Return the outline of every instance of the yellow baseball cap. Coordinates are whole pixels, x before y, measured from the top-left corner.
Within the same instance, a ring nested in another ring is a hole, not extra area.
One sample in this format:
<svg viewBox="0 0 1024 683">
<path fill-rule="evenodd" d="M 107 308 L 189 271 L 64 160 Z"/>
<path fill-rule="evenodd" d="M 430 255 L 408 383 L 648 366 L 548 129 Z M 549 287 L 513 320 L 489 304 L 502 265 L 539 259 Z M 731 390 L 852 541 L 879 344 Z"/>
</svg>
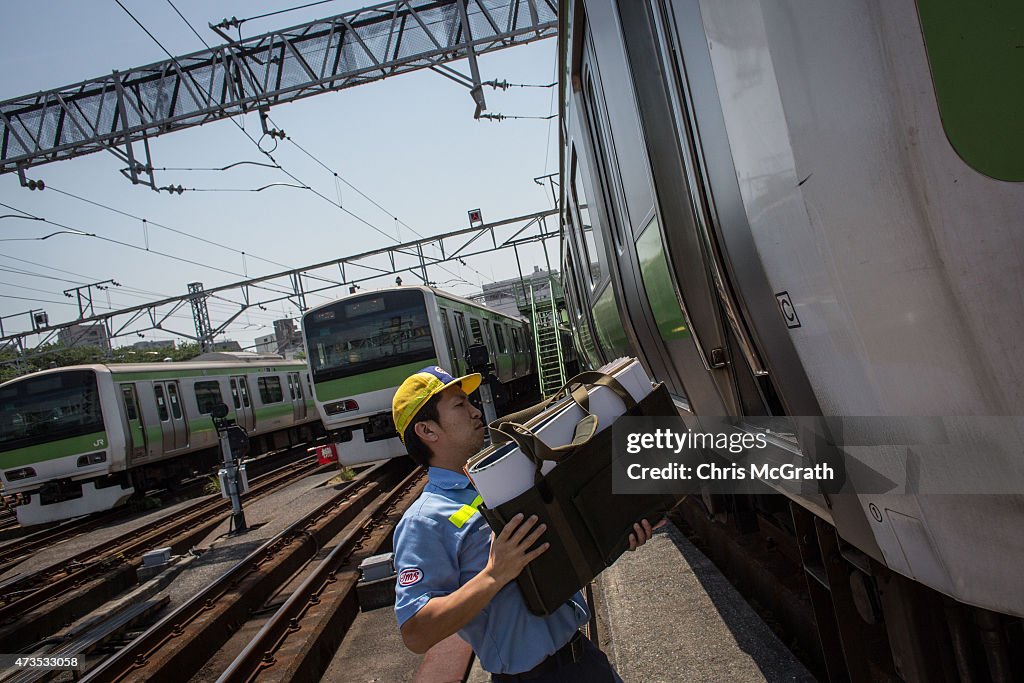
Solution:
<svg viewBox="0 0 1024 683">
<path fill-rule="evenodd" d="M 404 445 L 405 432 L 422 406 L 433 396 L 457 383 L 466 394 L 470 394 L 478 388 L 482 380 L 480 373 L 473 373 L 462 377 L 456 378 L 438 366 L 429 366 L 407 378 L 398 389 L 393 399 L 392 408 L 393 419 L 398 433 Z"/>
</svg>

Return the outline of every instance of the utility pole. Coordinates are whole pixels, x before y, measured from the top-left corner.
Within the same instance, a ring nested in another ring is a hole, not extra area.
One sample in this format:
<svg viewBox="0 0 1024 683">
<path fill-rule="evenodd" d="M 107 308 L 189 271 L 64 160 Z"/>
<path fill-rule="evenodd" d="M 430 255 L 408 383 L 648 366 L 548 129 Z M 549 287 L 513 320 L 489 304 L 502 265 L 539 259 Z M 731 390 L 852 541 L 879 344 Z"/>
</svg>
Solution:
<svg viewBox="0 0 1024 683">
<path fill-rule="evenodd" d="M 202 283 L 198 282 L 188 283 L 189 294 L 197 336 L 201 353 L 213 352 L 213 336 L 207 304 L 207 296 L 204 292 Z"/>
<path fill-rule="evenodd" d="M 107 280 L 88 284 L 64 290 L 64 295 L 69 298 L 76 298 L 79 310 L 79 320 L 88 316 L 95 316 L 92 292 L 93 287 L 101 291 L 109 289 L 108 284 L 117 287 L 122 286 L 111 278 Z"/>
<path fill-rule="evenodd" d="M 248 489 L 247 480 L 244 476 L 244 466 L 240 466 L 239 462 L 248 452 L 249 440 L 245 430 L 226 417 L 229 411 L 225 404 L 221 403 L 212 408 L 211 416 L 217 431 L 225 466 L 219 473 L 223 496 L 231 500 L 233 534 L 240 534 L 248 531 L 241 503 L 240 495 Z"/>
</svg>

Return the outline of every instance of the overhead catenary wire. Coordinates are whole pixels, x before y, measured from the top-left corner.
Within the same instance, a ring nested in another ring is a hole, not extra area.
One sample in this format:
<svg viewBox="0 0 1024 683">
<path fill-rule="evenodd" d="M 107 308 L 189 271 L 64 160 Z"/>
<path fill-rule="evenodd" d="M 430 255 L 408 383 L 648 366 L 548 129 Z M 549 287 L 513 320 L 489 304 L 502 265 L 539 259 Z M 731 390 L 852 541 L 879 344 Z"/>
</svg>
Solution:
<svg viewBox="0 0 1024 683">
<path fill-rule="evenodd" d="M 301 145 L 290 135 L 286 134 L 284 138 L 317 164 L 332 175 L 336 180 L 342 182 L 387 215 L 421 239 L 426 237 L 400 219 L 386 208 L 367 195 L 347 180 L 343 176 Z M 482 273 L 462 261 L 462 264 L 482 277 Z M 268 116 L 268 120 L 274 127 L 279 129 L 279 125 Z M 451 275 L 457 275 L 447 268 L 441 267 L 441 269 Z"/>
<path fill-rule="evenodd" d="M 87 282 L 80 280 L 71 280 L 41 273 L 36 273 L 23 269 L 11 268 L 0 265 L 0 272 L 8 272 L 13 274 L 44 279 L 48 281 L 57 281 L 82 286 Z M 155 296 L 170 298 L 167 294 L 129 287 L 123 287 L 116 293 L 126 296 L 144 298 Z M 0 255 L 5 258 L 28 263 L 87 280 L 95 280 L 94 277 L 84 275 L 8 255 Z M 211 306 L 216 305 L 234 312 L 244 305 L 216 295 L 209 295 L 211 299 L 221 299 L 221 302 L 207 302 Z M 76 305 L 72 302 L 34 299 L 4 294 L 5 298 L 20 299 L 34 301 L 41 303 L 51 303 L 65 305 Z M 17 287 L 22 289 L 52 294 L 60 294 L 49 290 L 43 290 L 19 284 L 2 282 L 2 285 Z M 252 312 L 250 316 L 269 323 L 278 317 L 267 313 Z M 174 314 L 167 317 L 191 321 L 191 316 Z M 111 311 L 116 310 L 109 306 L 105 307 L 100 304 L 93 304 L 98 309 Z M 241 323 L 232 323 L 231 326 L 241 325 Z"/>
<path fill-rule="evenodd" d="M 244 277 L 244 274 L 203 263 L 157 250 L 143 247 L 119 240 L 94 233 L 90 233 L 46 218 L 41 218 L 45 223 L 68 230 L 76 231 L 85 236 L 92 237 L 107 242 L 130 248 L 136 250 L 157 255 L 166 258 L 216 271 L 236 277 Z M 294 293 L 285 290 L 274 289 L 267 285 L 252 285 L 255 287 L 279 294 L 290 295 Z M 4 206 L 13 210 L 18 210 L 1 202 L 0 206 Z"/>
<path fill-rule="evenodd" d="M 343 206 L 340 201 L 336 202 L 314 188 L 310 186 L 285 168 L 273 157 L 272 152 L 276 150 L 276 138 L 274 150 L 264 150 L 259 143 L 233 116 L 228 119 L 256 146 L 256 148 L 286 175 L 305 188 L 333 206 L 339 209 L 370 228 L 389 239 L 399 243 L 399 240 L 362 217 Z M 179 68 L 181 72 L 189 77 L 200 92 L 203 90 L 191 73 L 182 69 L 175 56 L 158 40 L 155 37 L 119 0 L 114 1 L 125 11 L 164 52 Z M 303 148 L 299 148 L 304 152 L 322 166 L 334 174 L 337 179 L 341 177 Z M 437 266 L 451 275 L 456 276 L 457 274 L 448 269 L 443 266 Z M 378 203 L 372 202 L 397 221 L 397 217 L 383 209 Z M 344 283 L 339 283 L 333 280 L 324 280 L 340 287 Z M 324 3 L 332 0 L 322 0 L 321 2 L 317 2 L 303 7 Z M 185 17 L 178 12 L 179 16 L 191 27 L 191 25 Z M 262 16 L 268 16 L 290 10 L 283 10 L 281 11 Z M 421 237 L 423 236 L 411 228 L 408 228 Z M 323 279 L 316 276 L 309 276 L 318 279 Z M 271 124 L 276 126 L 272 120 Z M 298 147 L 297 143 L 292 142 Z M 253 17 L 257 19 L 262 17 Z M 235 23 L 236 26 L 241 24 Z M 346 182 L 346 184 L 352 185 Z"/>
<path fill-rule="evenodd" d="M 148 225 L 214 246 L 239 254 L 244 253 L 237 248 L 154 221 L 116 208 L 101 202 L 87 198 L 48 184 L 47 189 L 89 204 L 144 223 Z M 248 257 L 288 269 L 289 265 L 248 252 L 244 252 Z"/>
<path fill-rule="evenodd" d="M 211 47 L 198 31 L 195 28 L 192 24 L 178 9 L 171 0 L 167 0 L 168 3 L 177 14 L 192 31 L 201 42 L 209 49 Z"/>
<path fill-rule="evenodd" d="M 225 19 L 215 26 L 218 28 L 229 28 L 234 27 L 239 28 L 244 23 L 254 20 L 265 18 L 282 14 L 328 3 L 334 2 L 337 0 L 315 0 L 314 2 L 261 14 L 239 19 L 233 17 L 230 19 Z"/>
</svg>

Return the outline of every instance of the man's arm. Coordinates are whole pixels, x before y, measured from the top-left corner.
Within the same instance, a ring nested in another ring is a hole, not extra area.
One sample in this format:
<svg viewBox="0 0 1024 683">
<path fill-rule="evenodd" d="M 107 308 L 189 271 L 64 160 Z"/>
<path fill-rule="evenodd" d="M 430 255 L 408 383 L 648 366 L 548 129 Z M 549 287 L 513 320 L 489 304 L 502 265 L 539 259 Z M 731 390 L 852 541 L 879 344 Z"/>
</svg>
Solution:
<svg viewBox="0 0 1024 683">
<path fill-rule="evenodd" d="M 526 565 L 547 550 L 550 544 L 545 542 L 532 551 L 527 552 L 546 530 L 546 525 L 542 524 L 534 528 L 538 517 L 532 516 L 524 522 L 522 514 L 517 514 L 496 537 L 493 532 L 488 562 L 484 569 L 465 584 L 450 594 L 432 598 L 413 616 L 401 626 L 403 640 L 408 648 L 415 653 L 422 654 L 435 644 L 459 630 L 468 623 L 491 601 L 501 588 L 517 577 Z"/>
</svg>

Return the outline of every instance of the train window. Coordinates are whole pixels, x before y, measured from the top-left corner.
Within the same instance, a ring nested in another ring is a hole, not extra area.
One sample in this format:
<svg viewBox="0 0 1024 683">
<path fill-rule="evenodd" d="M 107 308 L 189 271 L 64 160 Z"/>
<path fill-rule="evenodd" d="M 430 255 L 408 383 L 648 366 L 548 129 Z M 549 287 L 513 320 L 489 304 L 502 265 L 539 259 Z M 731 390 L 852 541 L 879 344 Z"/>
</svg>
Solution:
<svg viewBox="0 0 1024 683">
<path fill-rule="evenodd" d="M 471 344 L 483 344 L 484 342 L 481 330 L 480 320 L 471 317 L 470 320 Z"/>
<path fill-rule="evenodd" d="M 456 328 L 458 332 L 463 349 L 468 351 L 469 343 L 465 326 L 465 320 L 463 312 L 455 312 Z"/>
<path fill-rule="evenodd" d="M 250 407 L 250 403 L 247 382 L 247 378 L 239 378 L 239 389 L 241 396 L 243 405 L 246 407 Z"/>
<path fill-rule="evenodd" d="M 585 85 L 586 95 L 583 99 L 588 117 L 589 129 L 593 138 L 593 144 L 598 172 L 609 197 L 613 196 L 615 189 L 610 182 L 607 174 L 615 168 L 612 164 L 614 158 L 613 151 L 607 142 L 612 137 L 606 133 L 604 125 L 604 118 L 599 115 L 601 111 L 601 104 L 596 95 L 593 82 L 593 76 L 588 66 L 585 77 Z M 621 252 L 624 241 L 622 235 L 621 221 L 617 220 L 613 211 L 608 211 L 608 219 L 617 249 Z"/>
<path fill-rule="evenodd" d="M 209 414 L 215 406 L 223 402 L 220 387 L 218 381 L 199 381 L 194 384 L 194 391 L 198 409 L 200 414 Z"/>
<path fill-rule="evenodd" d="M 641 277 L 649 304 L 660 334 L 664 340 L 681 339 L 690 335 L 671 276 L 657 217 L 655 215 L 644 229 L 636 243 Z"/>
<path fill-rule="evenodd" d="M 520 354 L 522 351 L 522 347 L 520 339 L 520 330 L 515 327 L 511 327 L 511 333 L 512 345 L 515 352 Z"/>
<path fill-rule="evenodd" d="M 439 308 L 443 331 L 451 362 L 455 366 L 451 369 L 458 371 L 458 366 L 455 365 L 459 357 L 454 344 L 454 340 L 448 315 L 448 311 L 444 308 Z"/>
<path fill-rule="evenodd" d="M 233 377 L 230 381 L 230 393 L 231 391 L 233 405 L 236 410 L 241 408 L 239 392 L 236 378 L 235 380 Z"/>
<path fill-rule="evenodd" d="M 137 420 L 138 416 L 135 391 L 133 385 L 122 385 L 121 388 L 127 416 L 129 420 Z"/>
<path fill-rule="evenodd" d="M 265 404 L 277 403 L 283 401 L 283 393 L 279 377 L 259 377 L 257 381 L 261 400 Z"/>
<path fill-rule="evenodd" d="M 156 384 L 158 385 L 154 385 L 154 390 L 158 412 L 158 416 L 161 421 L 165 421 L 169 420 L 169 414 L 167 409 L 165 396 L 162 385 Z"/>
<path fill-rule="evenodd" d="M 609 284 L 594 305 L 593 319 L 596 333 L 602 347 L 608 356 L 629 355 L 630 349 L 616 306 L 614 297 L 613 289 Z"/>
<path fill-rule="evenodd" d="M 508 349 L 505 344 L 504 336 L 502 330 L 502 325 L 499 323 L 494 326 L 495 337 L 497 344 L 497 351 L 501 353 L 507 353 Z"/>
<path fill-rule="evenodd" d="M 294 386 L 292 376 L 291 374 L 287 374 L 287 381 L 289 393 L 289 397 L 292 402 L 296 399 Z"/>
<path fill-rule="evenodd" d="M 169 383 L 167 386 L 169 402 L 174 419 L 182 419 L 182 413 L 178 398 L 177 385 L 174 383 Z"/>
<path fill-rule="evenodd" d="M 298 373 L 294 373 L 290 376 L 294 379 L 293 380 L 295 388 L 295 398 L 299 399 L 303 399 L 303 394 L 300 375 Z"/>
<path fill-rule="evenodd" d="M 589 265 L 590 280 L 593 286 L 601 281 L 602 270 L 599 255 L 599 247 L 596 237 L 588 200 L 583 186 L 582 175 L 574 146 L 572 152 L 571 176 L 572 186 L 571 198 L 574 203 L 579 220 L 579 227 L 583 240 L 582 246 L 585 251 L 586 261 Z"/>
<path fill-rule="evenodd" d="M 483 328 L 485 343 L 485 345 L 496 354 L 499 350 L 495 342 L 495 336 L 492 321 L 484 319 L 483 322 Z"/>
<path fill-rule="evenodd" d="M 1024 26 L 1024 7 L 1018 2 L 972 3 L 968 12 L 967 6 L 956 2 L 917 2 L 924 40 L 942 126 L 951 145 L 965 162 L 982 173 L 999 180 L 1024 181 L 1024 133 L 1017 117 L 1024 106 L 1024 93 L 1020 80 L 1020 57 L 1010 55 L 1021 50 L 1021 31 Z"/>
<path fill-rule="evenodd" d="M 46 443 L 70 437 L 90 434 L 104 429 L 95 372 L 88 370 L 63 370 L 58 373 L 15 380 L 0 388 L 0 450 L 4 451 Z"/>
</svg>

